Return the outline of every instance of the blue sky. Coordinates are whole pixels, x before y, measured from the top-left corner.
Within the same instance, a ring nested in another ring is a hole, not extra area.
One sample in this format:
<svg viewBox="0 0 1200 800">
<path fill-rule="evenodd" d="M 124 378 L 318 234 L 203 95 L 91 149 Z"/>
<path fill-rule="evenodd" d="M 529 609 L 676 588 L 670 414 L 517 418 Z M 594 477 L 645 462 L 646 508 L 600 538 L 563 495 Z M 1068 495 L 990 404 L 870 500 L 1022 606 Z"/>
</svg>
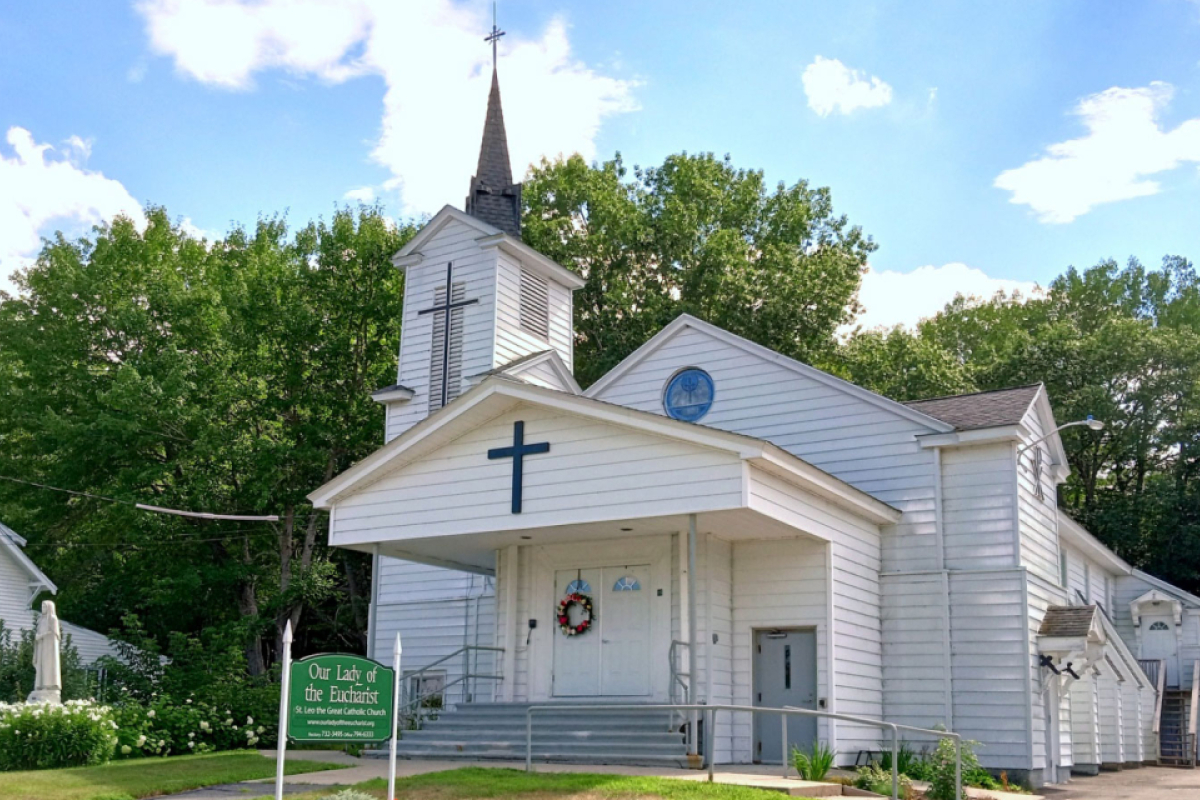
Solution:
<svg viewBox="0 0 1200 800">
<path fill-rule="evenodd" d="M 578 151 L 593 159 L 622 152 L 628 163 L 652 164 L 679 150 L 731 153 L 736 165 L 763 169 L 770 180 L 831 186 L 836 207 L 880 243 L 862 292 L 870 323 L 912 322 L 961 290 L 977 293 L 1047 281 L 1067 266 L 1135 255 L 1151 265 L 1170 252 L 1196 258 L 1200 237 L 1200 1 L 1000 3 L 605 2 L 510 0 L 500 3 L 502 88 L 516 168 L 543 154 Z M 149 0 L 135 3 L 60 0 L 0 5 L 0 255 L 0 273 L 7 274 L 36 254 L 38 235 L 78 231 L 120 210 L 155 202 L 203 232 L 216 232 L 282 210 L 299 224 L 353 198 L 379 198 L 396 217 L 434 211 L 445 201 L 461 205 L 477 150 L 491 56 L 481 38 L 490 24 L 490 4 L 444 0 Z"/>
</svg>

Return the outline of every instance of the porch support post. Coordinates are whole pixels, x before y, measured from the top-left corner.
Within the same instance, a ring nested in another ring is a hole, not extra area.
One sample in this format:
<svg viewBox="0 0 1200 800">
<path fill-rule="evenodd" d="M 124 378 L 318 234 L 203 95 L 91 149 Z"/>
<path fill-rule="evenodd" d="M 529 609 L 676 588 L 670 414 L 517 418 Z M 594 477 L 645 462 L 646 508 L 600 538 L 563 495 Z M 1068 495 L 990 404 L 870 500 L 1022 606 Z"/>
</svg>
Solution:
<svg viewBox="0 0 1200 800">
<path fill-rule="evenodd" d="M 691 688 L 691 703 L 697 703 L 698 670 L 697 651 L 696 587 L 695 583 L 696 565 L 697 524 L 696 514 L 690 514 L 688 520 L 688 572 L 687 576 L 688 638 L 689 684 Z M 696 733 L 699 717 L 698 712 L 693 709 L 689 714 L 688 755 L 696 755 L 698 739 Z"/>
<path fill-rule="evenodd" d="M 517 614 L 517 593 L 519 577 L 519 550 L 517 545 L 510 545 L 503 550 L 501 563 L 497 576 L 503 596 L 505 619 L 502 643 L 504 650 L 502 654 L 503 700 L 510 702 L 515 701 L 515 679 L 516 651 L 519 633 Z"/>
</svg>

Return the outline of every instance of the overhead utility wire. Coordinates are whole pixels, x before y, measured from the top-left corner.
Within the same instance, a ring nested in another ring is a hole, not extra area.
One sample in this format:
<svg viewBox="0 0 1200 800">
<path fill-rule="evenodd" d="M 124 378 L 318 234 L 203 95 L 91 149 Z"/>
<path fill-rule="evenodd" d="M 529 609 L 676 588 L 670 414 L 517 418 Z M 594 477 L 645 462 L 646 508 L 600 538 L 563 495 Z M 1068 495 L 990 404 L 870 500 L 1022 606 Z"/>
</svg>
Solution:
<svg viewBox="0 0 1200 800">
<path fill-rule="evenodd" d="M 198 512 L 167 508 L 140 503 L 84 492 L 72 490 L 5 476 L 0 476 L 0 480 L 4 480 L 68 494 L 120 504 L 130 505 L 140 510 L 156 513 L 167 514 L 192 518 L 211 520 L 275 522 L 280 521 L 278 515 L 247 515 L 217 514 L 206 512 Z"/>
</svg>

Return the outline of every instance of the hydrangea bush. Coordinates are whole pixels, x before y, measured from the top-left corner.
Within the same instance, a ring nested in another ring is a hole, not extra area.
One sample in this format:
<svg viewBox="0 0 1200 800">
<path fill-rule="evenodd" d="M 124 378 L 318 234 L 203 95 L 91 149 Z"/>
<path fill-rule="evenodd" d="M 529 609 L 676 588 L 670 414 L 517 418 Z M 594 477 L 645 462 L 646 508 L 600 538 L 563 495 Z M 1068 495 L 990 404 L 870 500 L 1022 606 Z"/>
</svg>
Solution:
<svg viewBox="0 0 1200 800">
<path fill-rule="evenodd" d="M 63 705 L 33 703 L 0 704 L 0 771 L 42 769 L 103 764 L 111 759 L 118 744 L 117 725 L 111 708 L 88 700 L 71 700 Z"/>
<path fill-rule="evenodd" d="M 241 709 L 222 707 L 188 698 L 179 702 L 165 695 L 154 695 L 147 704 L 130 699 L 116 704 L 114 708 L 119 744 L 116 755 L 120 758 L 173 755 L 270 746 L 275 740 L 274 722 L 270 719 L 258 719 Z"/>
</svg>

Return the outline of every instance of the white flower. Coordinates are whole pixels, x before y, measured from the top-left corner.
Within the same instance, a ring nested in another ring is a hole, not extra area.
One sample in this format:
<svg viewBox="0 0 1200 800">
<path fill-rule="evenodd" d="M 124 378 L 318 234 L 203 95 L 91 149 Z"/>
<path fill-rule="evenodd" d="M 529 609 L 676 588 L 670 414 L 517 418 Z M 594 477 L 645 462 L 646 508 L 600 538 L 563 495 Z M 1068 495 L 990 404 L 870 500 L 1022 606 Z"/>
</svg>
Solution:
<svg viewBox="0 0 1200 800">
<path fill-rule="evenodd" d="M 226 719 L 224 724 L 228 725 L 232 725 L 233 721 L 231 717 Z"/>
<path fill-rule="evenodd" d="M 253 737 L 248 740 L 248 745 L 253 745 L 257 744 L 259 740 L 258 737 Z"/>
<path fill-rule="evenodd" d="M 145 744 L 147 737 L 143 734 L 138 737 L 136 742 L 136 746 L 141 747 Z"/>
<path fill-rule="evenodd" d="M 201 730 L 206 731 L 210 730 L 210 724 L 206 721 L 201 721 L 200 726 Z"/>
<path fill-rule="evenodd" d="M 165 745 L 165 741 L 160 739 L 157 744 L 159 748 L 163 747 Z"/>
<path fill-rule="evenodd" d="M 132 751 L 131 747 L 127 745 L 123 745 L 121 749 L 122 754 L 127 755 L 131 753 Z"/>
<path fill-rule="evenodd" d="M 154 718 L 156 715 L 155 709 L 151 709 L 147 712 L 147 716 L 150 718 Z"/>
<path fill-rule="evenodd" d="M 260 734 L 264 733 L 265 729 L 265 728 L 261 725 L 257 727 L 256 731 L 259 735 Z"/>
<path fill-rule="evenodd" d="M 192 704 L 192 700 L 190 698 L 186 700 L 186 704 Z"/>
<path fill-rule="evenodd" d="M 191 741 L 189 741 L 188 744 L 188 748 L 191 749 L 195 747 L 195 743 Z"/>
<path fill-rule="evenodd" d="M 195 734 L 194 732 L 190 732 L 188 735 L 189 739 L 193 739 L 195 738 Z"/>
<path fill-rule="evenodd" d="M 253 718 L 248 716 L 245 724 L 248 725 L 252 725 L 255 723 L 254 722 Z"/>
</svg>

